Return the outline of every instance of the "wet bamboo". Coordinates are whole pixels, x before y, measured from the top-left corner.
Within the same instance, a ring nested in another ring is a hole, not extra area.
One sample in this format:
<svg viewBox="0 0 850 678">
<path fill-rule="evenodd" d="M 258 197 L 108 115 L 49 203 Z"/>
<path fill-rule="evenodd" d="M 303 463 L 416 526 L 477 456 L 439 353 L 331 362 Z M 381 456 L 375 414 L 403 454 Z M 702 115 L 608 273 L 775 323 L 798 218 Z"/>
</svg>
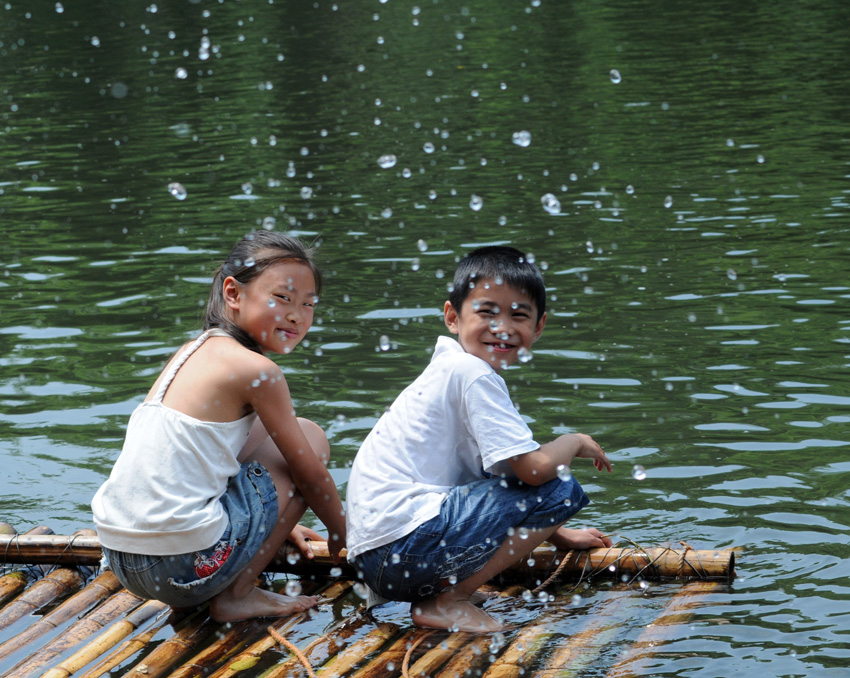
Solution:
<svg viewBox="0 0 850 678">
<path fill-rule="evenodd" d="M 20 596 L 0 611 L 0 630 L 4 629 L 15 621 L 40 609 L 58 598 L 67 594 L 69 590 L 79 588 L 83 583 L 82 577 L 78 571 L 67 568 L 60 568 L 52 571 L 41 579 L 35 582 Z"/>
<path fill-rule="evenodd" d="M 331 656 L 341 651 L 347 643 L 347 639 L 365 625 L 372 622 L 366 615 L 361 615 L 337 625 L 328 632 L 313 640 L 301 652 L 311 665 L 316 665 L 326 661 Z M 272 668 L 263 674 L 263 678 L 286 678 L 297 671 L 301 661 L 296 657 L 292 656 Z"/>
<path fill-rule="evenodd" d="M 467 675 L 475 675 L 475 670 L 489 655 L 489 649 L 493 639 L 491 635 L 475 635 L 458 651 L 454 653 L 447 663 L 437 672 L 433 673 L 434 678 L 454 678 Z"/>
<path fill-rule="evenodd" d="M 216 671 L 210 678 L 229 678 L 252 668 L 258 663 L 263 655 L 277 645 L 277 641 L 269 634 L 265 633 L 262 637 L 248 647 L 227 663 L 227 665 Z M 335 600 L 349 590 L 352 586 L 351 581 L 336 581 L 329 586 L 321 593 L 321 597 L 328 602 Z M 309 613 L 301 612 L 286 618 L 273 626 L 277 632 L 283 635 L 302 621 L 307 618 Z"/>
<path fill-rule="evenodd" d="M 113 621 L 141 604 L 142 599 L 122 589 L 74 624 L 58 638 L 17 665 L 2 678 L 23 678 L 78 645 Z"/>
<path fill-rule="evenodd" d="M 629 618 L 625 609 L 637 596 L 632 590 L 609 592 L 608 596 L 597 606 L 582 616 L 580 621 L 581 627 L 571 631 L 561 644 L 545 659 L 541 668 L 532 674 L 536 678 L 573 678 L 584 674 L 589 664 L 596 660 L 600 654 L 620 631 L 624 620 Z"/>
<path fill-rule="evenodd" d="M 94 566 L 99 564 L 101 556 L 100 540 L 95 536 L 79 535 L 75 536 L 35 534 L 28 533 L 21 535 L 10 535 L 0 534 L 0 562 L 33 565 L 37 564 L 82 565 Z"/>
<path fill-rule="evenodd" d="M 411 678 L 419 678 L 430 677 L 440 667 L 448 661 L 465 645 L 474 637 L 471 633 L 457 632 L 439 639 L 439 636 L 432 636 L 422 643 L 431 645 L 409 668 L 408 673 Z"/>
<path fill-rule="evenodd" d="M 628 678 L 632 676 L 645 675 L 643 667 L 637 664 L 663 650 L 664 642 L 677 635 L 677 627 L 687 623 L 693 616 L 693 610 L 704 603 L 703 596 L 719 589 L 723 585 L 718 582 L 691 582 L 682 588 L 673 596 L 659 617 L 651 624 L 647 625 L 637 639 L 621 656 L 617 662 L 609 671 L 605 678 Z"/>
<path fill-rule="evenodd" d="M 554 628 L 551 621 L 542 621 L 542 622 L 523 627 L 508 647 L 491 665 L 483 675 L 483 678 L 517 678 L 526 672 L 526 667 L 542 649 L 547 641 L 554 633 Z"/>
<path fill-rule="evenodd" d="M 367 656 L 378 650 L 399 632 L 398 625 L 386 622 L 377 623 L 375 628 L 357 641 L 338 653 L 322 666 L 320 670 L 315 671 L 323 678 L 337 678 L 344 675 L 357 663 L 364 660 Z"/>
<path fill-rule="evenodd" d="M 97 635 L 94 639 L 56 666 L 44 672 L 40 678 L 67 678 L 95 660 L 123 640 L 151 618 L 170 608 L 166 603 L 154 600 L 149 600 L 131 612 L 127 616 L 111 625 L 102 633 Z"/>
<path fill-rule="evenodd" d="M 118 647 L 93 668 L 80 676 L 79 678 L 97 678 L 110 671 L 146 648 L 157 634 L 166 626 L 176 626 L 184 619 L 191 614 L 186 610 L 172 610 L 170 614 L 161 616 L 161 621 L 152 625 L 145 631 L 127 640 Z"/>
<path fill-rule="evenodd" d="M 122 587 L 112 572 L 106 571 L 97 577 L 82 590 L 72 596 L 17 635 L 0 645 L 0 659 L 21 649 L 34 640 L 49 632 L 57 626 L 78 616 L 104 598 L 114 593 Z"/>
<path fill-rule="evenodd" d="M 16 571 L 0 576 L 0 608 L 10 601 L 16 598 L 21 591 L 25 589 L 28 583 L 28 578 L 24 573 Z"/>
<path fill-rule="evenodd" d="M 207 607 L 202 607 L 198 614 L 185 622 L 178 628 L 174 634 L 163 642 L 125 674 L 125 678 L 159 678 L 171 672 L 182 659 L 190 654 L 220 626 L 207 616 Z"/>
<path fill-rule="evenodd" d="M 367 663 L 362 666 L 347 678 L 387 678 L 399 674 L 407 650 L 424 632 L 428 634 L 429 630 L 417 629 L 405 633 L 392 642 L 392 644 Z"/>
</svg>

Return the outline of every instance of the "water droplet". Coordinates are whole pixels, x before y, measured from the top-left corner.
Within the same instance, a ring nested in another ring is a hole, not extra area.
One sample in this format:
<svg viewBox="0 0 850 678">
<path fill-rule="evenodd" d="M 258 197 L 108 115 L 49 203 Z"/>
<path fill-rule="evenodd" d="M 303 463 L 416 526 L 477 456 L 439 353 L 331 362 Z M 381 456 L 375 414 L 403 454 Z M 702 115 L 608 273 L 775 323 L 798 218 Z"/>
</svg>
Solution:
<svg viewBox="0 0 850 678">
<path fill-rule="evenodd" d="M 420 259 L 418 258 L 414 258 L 411 263 L 411 270 L 416 271 L 420 270 L 421 264 Z"/>
<path fill-rule="evenodd" d="M 187 195 L 187 191 L 183 185 L 177 182 L 169 183 L 167 188 L 170 194 L 176 198 L 181 201 L 186 199 Z"/>
<path fill-rule="evenodd" d="M 183 67 L 178 67 L 175 71 L 175 77 L 178 79 L 183 80 L 187 78 L 188 74 L 187 70 Z"/>
<path fill-rule="evenodd" d="M 546 193 L 541 198 L 541 203 L 544 210 L 553 215 L 561 214 L 561 204 L 557 197 L 551 193 Z"/>
<path fill-rule="evenodd" d="M 91 45 L 95 47 L 99 47 L 101 44 L 99 37 L 95 36 L 93 36 L 90 41 Z"/>
<path fill-rule="evenodd" d="M 428 246 L 426 241 L 420 238 L 417 242 L 417 247 L 420 252 L 425 252 L 428 250 Z"/>
<path fill-rule="evenodd" d="M 620 72 L 616 69 L 610 69 L 609 75 L 611 82 L 615 84 L 619 84 L 622 80 Z"/>
<path fill-rule="evenodd" d="M 673 201 L 672 196 L 669 195 L 665 197 L 663 204 L 665 208 L 669 208 L 673 205 Z"/>
<path fill-rule="evenodd" d="M 356 595 L 365 600 L 368 595 L 368 589 L 366 585 L 361 582 L 356 582 L 353 586 L 353 590 Z"/>
<path fill-rule="evenodd" d="M 539 602 L 540 602 L 544 603 L 549 601 L 549 594 L 545 591 L 540 591 L 537 597 Z"/>
<path fill-rule="evenodd" d="M 633 186 L 631 185 L 627 185 L 625 190 L 628 195 L 633 195 L 635 190 Z"/>
<path fill-rule="evenodd" d="M 55 5 L 55 11 L 60 14 L 64 12 L 64 7 L 61 2 L 60 4 L 58 1 Z"/>
<path fill-rule="evenodd" d="M 726 141 L 727 148 L 728 147 L 734 147 L 735 145 L 735 143 L 733 139 L 729 138 Z"/>
<path fill-rule="evenodd" d="M 382 210 L 381 215 L 384 218 L 389 218 L 392 216 L 393 212 L 391 208 L 387 207 Z"/>
<path fill-rule="evenodd" d="M 293 552 L 289 552 L 286 557 L 288 564 L 294 565 L 299 562 L 301 558 L 300 554 Z"/>
<path fill-rule="evenodd" d="M 527 348 L 523 346 L 518 351 L 518 358 L 521 363 L 527 363 L 532 360 L 533 356 L 532 352 Z"/>
<path fill-rule="evenodd" d="M 571 480 L 572 476 L 570 467 L 562 464 L 557 466 L 557 474 L 559 479 L 565 482 Z"/>
<path fill-rule="evenodd" d="M 526 589 L 522 592 L 521 596 L 525 602 L 529 602 L 533 599 L 533 595 L 531 591 L 527 589 Z"/>
<path fill-rule="evenodd" d="M 338 567 L 334 567 L 330 569 L 329 573 L 331 577 L 339 577 L 341 576 L 343 572 L 342 568 Z"/>
<path fill-rule="evenodd" d="M 524 540 L 528 539 L 529 533 L 528 529 L 524 527 L 520 527 L 517 531 L 517 534 L 520 539 Z"/>
<path fill-rule="evenodd" d="M 571 604 L 576 606 L 580 605 L 582 601 L 582 597 L 578 594 L 574 594 L 571 600 Z"/>
<path fill-rule="evenodd" d="M 470 199 L 469 204 L 470 208 L 474 211 L 480 211 L 483 206 L 483 198 L 475 194 L 473 194 Z"/>
<path fill-rule="evenodd" d="M 426 142 L 423 146 L 423 151 L 428 154 L 432 154 L 435 150 L 435 145 L 431 142 Z"/>
<path fill-rule="evenodd" d="M 251 182 L 246 182 L 242 184 L 241 188 L 244 194 L 247 195 L 251 195 L 253 190 L 253 186 Z"/>
<path fill-rule="evenodd" d="M 449 585 L 454 586 L 457 582 L 457 576 L 456 574 L 452 574 L 448 577 L 448 581 Z"/>
<path fill-rule="evenodd" d="M 276 222 L 275 217 L 271 216 L 267 216 L 263 219 L 262 226 L 265 230 L 273 230 L 275 226 Z"/>
<path fill-rule="evenodd" d="M 759 164 L 763 164 L 765 162 L 765 158 L 764 155 L 760 154 L 757 157 L 757 161 Z"/>
<path fill-rule="evenodd" d="M 392 168 L 396 165 L 397 161 L 397 157 L 393 154 L 383 154 L 378 159 L 378 164 L 381 168 L 386 169 Z"/>
<path fill-rule="evenodd" d="M 635 465 L 632 470 L 632 477 L 636 480 L 640 481 L 644 480 L 647 476 L 646 471 L 644 467 L 640 465 Z"/>
<path fill-rule="evenodd" d="M 126 84 L 120 81 L 113 84 L 110 89 L 110 93 L 113 97 L 117 99 L 121 99 L 125 98 L 128 92 L 128 88 Z"/>
<path fill-rule="evenodd" d="M 286 595 L 291 596 L 297 596 L 301 594 L 302 590 L 302 586 L 300 581 L 295 580 L 291 580 L 286 583 L 285 587 L 285 591 Z"/>
<path fill-rule="evenodd" d="M 734 269 L 730 268 L 729 268 L 726 273 L 727 277 L 731 280 L 733 280 L 733 281 L 737 279 L 737 273 Z"/>
<path fill-rule="evenodd" d="M 301 198 L 306 199 L 308 199 L 312 197 L 313 193 L 312 188 L 305 186 L 300 189 L 300 194 Z"/>
<path fill-rule="evenodd" d="M 530 132 L 523 130 L 512 133 L 512 142 L 517 145 L 521 147 L 528 147 L 531 142 L 532 136 Z"/>
<path fill-rule="evenodd" d="M 385 352 L 390 350 L 391 345 L 389 337 L 386 335 L 382 335 L 379 339 L 379 346 L 380 350 Z M 398 558 L 397 554 L 394 554 L 393 558 Z M 398 562 L 396 559 L 392 562 Z"/>
<path fill-rule="evenodd" d="M 400 558 L 399 554 L 395 553 L 393 553 L 391 557 L 391 563 L 396 564 L 400 563 L 401 558 Z"/>
</svg>

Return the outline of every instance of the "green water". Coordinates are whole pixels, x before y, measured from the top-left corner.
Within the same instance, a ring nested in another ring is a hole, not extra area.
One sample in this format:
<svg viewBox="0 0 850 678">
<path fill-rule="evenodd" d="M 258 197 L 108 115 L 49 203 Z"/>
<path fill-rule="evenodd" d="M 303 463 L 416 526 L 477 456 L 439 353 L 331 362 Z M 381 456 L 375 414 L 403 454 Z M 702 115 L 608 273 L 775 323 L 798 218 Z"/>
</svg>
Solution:
<svg viewBox="0 0 850 678">
<path fill-rule="evenodd" d="M 299 411 L 327 428 L 335 456 L 332 473 L 343 493 L 352 456 L 379 414 L 424 366 L 441 327 L 440 311 L 457 257 L 478 244 L 509 242 L 534 254 L 550 289 L 550 318 L 532 362 L 505 373 L 509 386 L 540 441 L 571 430 L 591 433 L 616 462 L 612 477 L 577 464 L 575 472 L 593 500 L 579 520 L 646 545 L 685 541 L 700 549 L 741 547 L 738 581 L 710 597 L 659 653 L 639 665 L 641 676 L 847 676 L 850 579 L 847 575 L 850 454 L 850 325 L 848 163 L 850 5 L 839 0 L 801 3 L 489 2 L 211 2 L 204 2 L 6 3 L 0 6 L 0 225 L 0 517 L 22 530 L 45 523 L 61 534 L 91 524 L 89 502 L 120 449 L 124 424 L 169 355 L 196 330 L 212 272 L 231 244 L 251 228 L 277 228 L 318 241 L 327 283 L 307 344 L 282 362 Z M 603 675 L 679 587 L 653 586 L 628 607 L 611 639 L 581 675 Z M 520 605 L 502 615 L 525 624 L 542 612 Z M 540 198 L 550 192 L 561 202 L 559 214 L 545 212 Z M 184 201 L 168 193 L 173 181 L 186 187 Z M 516 132 L 530 132 L 530 145 L 513 143 Z M 393 168 L 378 166 L 384 154 L 397 156 Z M 557 632 L 571 634 L 569 614 Z"/>
</svg>

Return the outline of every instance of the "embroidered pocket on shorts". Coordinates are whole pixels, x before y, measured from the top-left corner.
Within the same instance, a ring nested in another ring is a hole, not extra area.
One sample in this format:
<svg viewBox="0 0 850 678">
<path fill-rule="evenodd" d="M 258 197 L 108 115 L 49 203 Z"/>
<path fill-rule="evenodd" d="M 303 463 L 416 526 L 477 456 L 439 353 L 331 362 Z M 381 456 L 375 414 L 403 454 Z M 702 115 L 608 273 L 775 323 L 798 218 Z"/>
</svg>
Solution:
<svg viewBox="0 0 850 678">
<path fill-rule="evenodd" d="M 197 551 L 194 563 L 195 573 L 200 580 L 211 575 L 223 566 L 232 552 L 233 548 L 231 542 L 221 541 L 212 549 L 212 553 L 208 554 Z"/>
</svg>

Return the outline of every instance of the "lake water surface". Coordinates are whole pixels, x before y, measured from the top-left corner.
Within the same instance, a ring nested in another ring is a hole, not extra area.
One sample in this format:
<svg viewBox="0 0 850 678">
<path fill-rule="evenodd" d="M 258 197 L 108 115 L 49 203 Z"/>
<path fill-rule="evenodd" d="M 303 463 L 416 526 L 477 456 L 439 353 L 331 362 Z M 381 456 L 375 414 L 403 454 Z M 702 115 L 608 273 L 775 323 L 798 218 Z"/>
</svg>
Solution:
<svg viewBox="0 0 850 678">
<path fill-rule="evenodd" d="M 699 549 L 739 548 L 737 581 L 714 592 L 657 652 L 637 666 L 637 675 L 714 676 L 847 676 L 850 665 L 850 490 L 850 280 L 850 90 L 844 81 L 850 60 L 850 5 L 839 0 L 799 3 L 598 1 L 569 3 L 426 0 L 215 2 L 27 3 L 9 0 L 0 11 L 0 517 L 22 530 L 44 523 L 62 534 L 91 524 L 89 502 L 119 452 L 126 420 L 170 354 L 196 332 L 213 270 L 234 241 L 252 229 L 274 227 L 318 242 L 327 284 L 308 343 L 281 361 L 300 413 L 326 427 L 334 450 L 333 474 L 342 493 L 356 448 L 385 407 L 423 368 L 442 325 L 440 311 L 456 260 L 477 244 L 510 243 L 533 254 L 550 288 L 550 318 L 531 361 L 504 374 L 539 440 L 578 430 L 595 436 L 616 464 L 610 477 L 579 463 L 573 469 L 593 500 L 579 520 L 646 546 L 684 541 Z M 652 585 L 619 613 L 609 643 L 576 674 L 603 676 L 681 586 Z M 608 589 L 593 587 L 558 621 L 557 634 L 569 637 L 574 619 L 602 613 Z M 505 615 L 523 624 L 544 613 L 520 603 Z"/>
</svg>

